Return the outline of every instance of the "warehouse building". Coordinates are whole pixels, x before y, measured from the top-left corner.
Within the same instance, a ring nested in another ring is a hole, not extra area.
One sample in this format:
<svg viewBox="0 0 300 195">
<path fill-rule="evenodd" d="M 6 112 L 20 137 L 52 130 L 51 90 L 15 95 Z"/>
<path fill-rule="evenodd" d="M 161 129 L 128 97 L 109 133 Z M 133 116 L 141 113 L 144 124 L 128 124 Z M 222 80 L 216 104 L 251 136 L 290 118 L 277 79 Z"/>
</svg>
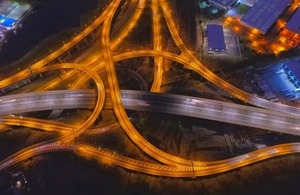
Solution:
<svg viewBox="0 0 300 195">
<path fill-rule="evenodd" d="M 285 72 L 287 76 L 290 81 L 290 83 L 291 81 L 298 90 L 300 87 L 300 61 L 296 60 L 298 61 L 292 61 L 284 64 L 283 67 L 282 67 Z"/>
<path fill-rule="evenodd" d="M 207 33 L 208 49 L 208 53 L 220 53 L 225 51 L 226 49 L 224 34 L 222 25 L 214 24 L 208 24 L 207 27 Z"/>
<path fill-rule="evenodd" d="M 258 0 L 253 6 L 245 15 L 241 20 L 242 24 L 243 24 L 249 27 L 256 29 L 262 34 L 266 34 L 268 30 L 272 27 L 281 14 L 283 14 L 287 7 L 291 5 L 292 1 L 293 0 Z"/>
</svg>

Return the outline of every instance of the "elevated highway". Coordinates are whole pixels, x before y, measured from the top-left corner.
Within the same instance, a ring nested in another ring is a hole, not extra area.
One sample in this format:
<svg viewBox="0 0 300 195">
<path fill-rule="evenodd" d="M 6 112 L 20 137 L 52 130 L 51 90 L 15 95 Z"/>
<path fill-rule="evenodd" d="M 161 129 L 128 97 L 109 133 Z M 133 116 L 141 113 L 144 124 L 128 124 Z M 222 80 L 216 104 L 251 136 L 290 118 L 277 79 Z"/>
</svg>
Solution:
<svg viewBox="0 0 300 195">
<path fill-rule="evenodd" d="M 264 109 L 231 103 L 180 95 L 153 93 L 143 91 L 127 90 L 121 90 L 121 98 L 125 109 L 173 114 L 198 118 L 213 120 L 228 123 L 252 127 L 275 131 L 295 135 L 300 135 L 300 122 L 299 117 L 290 116 Z M 45 110 L 60 109 L 94 108 L 96 99 L 96 93 L 92 90 L 57 90 L 59 91 L 39 92 L 16 95 L 4 96 L 0 97 L 0 116 L 6 115 L 11 114 Z M 0 124 L 8 124 L 0 117 Z M 20 126 L 22 123 L 22 119 L 16 121 Z M 10 125 L 13 124 L 10 120 Z"/>
<path fill-rule="evenodd" d="M 206 176 L 224 172 L 273 157 L 294 153 L 300 153 L 300 144 L 298 143 L 283 144 L 265 148 L 258 151 L 252 152 L 228 159 L 219 161 L 205 163 L 203 166 L 193 166 L 193 162 L 191 160 L 191 165 L 183 166 L 172 166 L 150 163 L 134 159 L 103 149 L 81 144 L 68 144 L 58 141 L 51 143 L 37 146 L 18 155 L 13 156 L 0 162 L 0 172 L 1 172 L 16 164 L 26 160 L 34 156 L 50 152 L 59 151 L 71 151 L 88 158 L 93 158 L 98 160 L 107 164 L 112 164 L 131 170 L 151 175 L 173 177 L 186 177 L 193 178 L 199 176 Z"/>
</svg>

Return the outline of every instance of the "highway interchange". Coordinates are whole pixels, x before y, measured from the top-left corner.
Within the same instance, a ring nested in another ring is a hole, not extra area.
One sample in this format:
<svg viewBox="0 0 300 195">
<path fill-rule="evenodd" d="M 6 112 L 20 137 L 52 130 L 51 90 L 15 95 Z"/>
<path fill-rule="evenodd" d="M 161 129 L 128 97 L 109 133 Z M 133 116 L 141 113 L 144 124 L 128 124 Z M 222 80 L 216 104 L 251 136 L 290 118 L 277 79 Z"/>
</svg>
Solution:
<svg viewBox="0 0 300 195">
<path fill-rule="evenodd" d="M 55 78 L 42 88 L 50 90 L 59 85 L 69 78 L 78 75 L 78 70 L 85 73 L 70 86 L 69 91 L 36 92 L 29 94 L 6 96 L 0 96 L 0 103 L 1 111 L 0 124 L 25 126 L 46 131 L 56 131 L 63 132 L 57 139 L 39 143 L 25 148 L 10 156 L 0 162 L 0 172 L 33 156 L 47 152 L 62 150 L 70 150 L 81 155 L 103 160 L 127 169 L 154 175 L 173 177 L 191 177 L 209 175 L 224 172 L 272 157 L 293 153 L 300 152 L 300 143 L 283 144 L 265 148 L 246 154 L 225 160 L 208 162 L 185 159 L 169 154 L 155 147 L 142 136 L 131 122 L 124 108 L 152 111 L 164 107 L 163 111 L 170 109 L 177 109 L 189 116 L 197 117 L 261 128 L 300 136 L 299 108 L 271 102 L 240 90 L 213 73 L 199 61 L 185 45 L 179 34 L 175 24 L 170 6 L 166 1 L 152 0 L 150 6 L 146 0 L 132 0 L 127 2 L 131 14 L 125 14 L 128 18 L 119 29 L 118 33 L 111 37 L 112 20 L 122 1 L 116 0 L 110 3 L 99 17 L 98 17 L 80 33 L 47 56 L 30 65 L 28 69 L 23 70 L 0 81 L 0 88 L 4 89 L 34 75 L 55 70 L 63 70 L 67 72 L 60 78 Z M 218 87 L 246 103 L 259 107 L 258 108 L 183 96 L 170 95 L 166 94 L 161 95 L 152 93 L 147 96 L 146 92 L 138 92 L 138 98 L 130 98 L 129 96 L 136 92 L 121 92 L 117 79 L 115 63 L 124 60 L 138 57 L 154 57 L 154 79 L 150 92 L 160 92 L 163 70 L 163 59 L 168 59 L 180 63 L 199 74 Z M 76 137 L 94 130 L 90 128 L 101 112 L 105 104 L 107 90 L 109 93 L 114 112 L 118 120 L 118 124 L 111 124 L 102 128 L 99 132 L 115 127 L 119 125 L 133 142 L 144 152 L 162 164 L 155 164 L 129 158 L 108 150 L 81 144 L 74 141 Z M 117 47 L 138 23 L 139 19 L 146 5 L 152 9 L 153 25 L 153 49 L 138 50 L 119 53 L 115 51 Z M 4 115 L 37 109 L 41 110 L 50 109 L 61 108 L 92 108 L 93 112 L 87 120 L 79 126 L 63 125 L 54 121 Z M 94 44 L 89 51 L 84 53 L 72 63 L 49 64 L 83 40 L 88 34 L 99 29 L 101 37 Z M 162 50 L 161 27 L 160 23 L 163 18 L 166 22 L 167 26 L 174 41 L 181 52 L 181 56 Z M 95 83 L 95 91 L 77 90 L 87 82 L 91 77 Z M 168 97 L 168 102 L 145 101 L 146 96 L 157 98 Z M 106 71 L 108 86 L 104 85 L 99 73 Z"/>
</svg>

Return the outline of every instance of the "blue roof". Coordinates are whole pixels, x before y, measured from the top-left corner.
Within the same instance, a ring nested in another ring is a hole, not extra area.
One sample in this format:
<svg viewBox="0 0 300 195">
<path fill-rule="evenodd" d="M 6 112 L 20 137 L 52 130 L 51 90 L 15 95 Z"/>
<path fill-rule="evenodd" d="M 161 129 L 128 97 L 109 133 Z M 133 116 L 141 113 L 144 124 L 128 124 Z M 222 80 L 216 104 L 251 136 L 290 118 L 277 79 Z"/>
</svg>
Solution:
<svg viewBox="0 0 300 195">
<path fill-rule="evenodd" d="M 258 0 L 254 5 L 246 14 L 242 19 L 242 22 L 252 27 L 257 29 L 263 34 L 265 34 L 276 21 L 286 8 L 291 4 L 292 0 Z"/>
<path fill-rule="evenodd" d="M 291 71 L 297 79 L 299 82 L 300 80 L 300 61 L 293 61 L 289 62 L 285 64 Z"/>
<path fill-rule="evenodd" d="M 7 27 L 10 27 L 11 28 L 17 21 L 13 19 L 2 16 L 0 16 L 0 25 Z"/>
<path fill-rule="evenodd" d="M 295 32 L 300 31 L 300 19 L 299 21 L 300 15 L 300 8 L 298 8 L 289 20 L 286 26 L 286 28 L 290 30 Z"/>
<path fill-rule="evenodd" d="M 214 3 L 222 7 L 228 7 L 232 5 L 236 0 L 209 0 L 209 2 Z"/>
<path fill-rule="evenodd" d="M 209 50 L 218 51 L 223 51 L 226 49 L 224 37 L 223 28 L 221 25 L 215 24 L 208 24 L 207 27 L 208 44 L 208 48 Z"/>
</svg>

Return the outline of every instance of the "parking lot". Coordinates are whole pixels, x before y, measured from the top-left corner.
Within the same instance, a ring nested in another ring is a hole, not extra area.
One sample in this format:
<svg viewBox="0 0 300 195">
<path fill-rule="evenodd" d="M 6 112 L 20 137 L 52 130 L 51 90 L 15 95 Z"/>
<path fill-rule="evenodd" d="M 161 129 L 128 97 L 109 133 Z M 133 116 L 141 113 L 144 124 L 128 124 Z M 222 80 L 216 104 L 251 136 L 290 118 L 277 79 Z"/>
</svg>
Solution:
<svg viewBox="0 0 300 195">
<path fill-rule="evenodd" d="M 204 51 L 204 55 L 212 55 L 215 57 L 241 57 L 241 52 L 239 42 L 239 38 L 231 33 L 229 29 L 223 28 L 225 45 L 226 45 L 226 51 L 218 53 L 208 54 L 208 46 L 207 35 L 204 39 L 204 43 L 203 45 Z"/>
</svg>

